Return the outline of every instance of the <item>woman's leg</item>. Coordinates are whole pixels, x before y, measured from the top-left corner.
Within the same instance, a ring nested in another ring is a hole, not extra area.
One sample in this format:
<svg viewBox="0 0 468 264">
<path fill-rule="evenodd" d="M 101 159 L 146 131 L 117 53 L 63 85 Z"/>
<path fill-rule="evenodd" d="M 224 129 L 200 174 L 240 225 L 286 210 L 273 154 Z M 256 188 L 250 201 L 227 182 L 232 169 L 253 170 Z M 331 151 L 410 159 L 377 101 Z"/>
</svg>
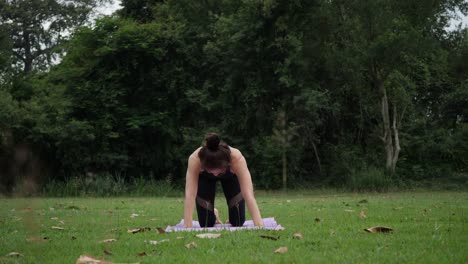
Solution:
<svg viewBox="0 0 468 264">
<path fill-rule="evenodd" d="M 241 193 L 240 186 L 236 175 L 232 175 L 234 176 L 225 179 L 221 179 L 223 190 L 225 195 L 229 210 L 229 221 L 232 226 L 242 226 L 245 221 L 245 203 Z"/>
<path fill-rule="evenodd" d="M 198 185 L 198 190 L 196 200 L 196 206 L 198 217 L 199 222 L 201 227 L 213 227 L 215 223 L 216 219 L 214 212 L 214 205 L 216 185 L 216 181 L 205 178 L 200 175 Z"/>
</svg>

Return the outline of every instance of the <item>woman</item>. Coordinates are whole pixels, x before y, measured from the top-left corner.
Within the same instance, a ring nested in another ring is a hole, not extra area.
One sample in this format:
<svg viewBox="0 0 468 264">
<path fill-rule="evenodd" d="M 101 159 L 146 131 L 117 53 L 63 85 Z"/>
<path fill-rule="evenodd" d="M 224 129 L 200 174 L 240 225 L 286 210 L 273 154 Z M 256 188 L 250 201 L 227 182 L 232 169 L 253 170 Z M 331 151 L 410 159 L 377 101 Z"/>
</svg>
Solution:
<svg viewBox="0 0 468 264">
<path fill-rule="evenodd" d="M 205 139 L 205 144 L 193 152 L 188 159 L 188 165 L 186 177 L 185 197 L 184 220 L 184 225 L 187 229 L 192 227 L 192 220 L 195 203 L 196 205 L 199 222 L 201 227 L 213 227 L 217 218 L 214 206 L 216 184 L 218 180 L 221 182 L 228 206 L 229 210 L 229 221 L 232 226 L 242 226 L 245 221 L 245 203 L 251 215 L 255 226 L 263 226 L 263 222 L 253 192 L 253 187 L 250 173 L 247 167 L 246 160 L 238 149 L 232 148 L 225 143 L 220 141 L 219 136 L 214 133 L 208 133 Z"/>
</svg>

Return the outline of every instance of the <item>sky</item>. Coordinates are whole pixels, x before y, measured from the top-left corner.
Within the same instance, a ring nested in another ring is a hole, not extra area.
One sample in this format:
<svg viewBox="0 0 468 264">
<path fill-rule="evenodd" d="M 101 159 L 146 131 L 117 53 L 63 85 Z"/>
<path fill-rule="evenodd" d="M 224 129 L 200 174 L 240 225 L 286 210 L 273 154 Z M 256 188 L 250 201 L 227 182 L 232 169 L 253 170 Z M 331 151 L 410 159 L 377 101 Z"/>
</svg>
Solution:
<svg viewBox="0 0 468 264">
<path fill-rule="evenodd" d="M 109 15 L 113 13 L 115 11 L 121 8 L 120 4 L 120 0 L 112 0 L 114 1 L 98 8 L 97 13 L 103 15 Z M 461 22 L 462 22 L 462 26 L 467 27 L 468 27 L 468 16 L 463 16 L 460 14 L 458 15 L 462 16 L 457 20 L 453 20 L 451 25 L 448 29 L 453 29 Z"/>
</svg>

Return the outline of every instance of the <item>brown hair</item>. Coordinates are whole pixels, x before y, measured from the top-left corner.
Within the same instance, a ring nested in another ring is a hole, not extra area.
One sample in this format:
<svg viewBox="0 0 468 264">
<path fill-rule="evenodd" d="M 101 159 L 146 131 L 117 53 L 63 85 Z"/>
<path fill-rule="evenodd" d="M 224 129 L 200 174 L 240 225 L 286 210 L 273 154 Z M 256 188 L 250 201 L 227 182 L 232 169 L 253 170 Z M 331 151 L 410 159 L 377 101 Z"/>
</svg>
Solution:
<svg viewBox="0 0 468 264">
<path fill-rule="evenodd" d="M 230 149 L 228 145 L 220 140 L 219 136 L 215 133 L 208 133 L 205 138 L 205 142 L 204 143 L 198 154 L 202 164 L 203 168 L 213 169 L 216 168 L 224 168 L 228 166 L 230 162 Z"/>
</svg>

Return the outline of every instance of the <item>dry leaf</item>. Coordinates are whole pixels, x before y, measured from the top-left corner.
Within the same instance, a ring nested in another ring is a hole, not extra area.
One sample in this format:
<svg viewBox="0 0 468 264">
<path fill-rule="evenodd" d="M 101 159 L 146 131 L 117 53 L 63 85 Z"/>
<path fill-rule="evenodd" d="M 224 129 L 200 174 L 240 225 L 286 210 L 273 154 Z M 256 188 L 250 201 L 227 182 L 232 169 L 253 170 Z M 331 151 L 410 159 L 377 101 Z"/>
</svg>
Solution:
<svg viewBox="0 0 468 264">
<path fill-rule="evenodd" d="M 60 224 L 65 225 L 65 222 L 63 221 L 59 221 Z"/>
<path fill-rule="evenodd" d="M 288 251 L 288 247 L 286 246 L 282 246 L 284 247 L 281 247 L 275 250 L 274 253 L 277 253 L 282 254 Z"/>
<path fill-rule="evenodd" d="M 106 250 L 105 250 L 102 252 L 106 255 L 112 255 L 112 253 Z"/>
<path fill-rule="evenodd" d="M 157 227 L 157 230 L 159 234 L 166 233 L 166 232 L 163 228 L 159 227 Z"/>
<path fill-rule="evenodd" d="M 51 217 L 53 218 L 49 218 L 52 220 L 58 220 L 58 217 Z"/>
<path fill-rule="evenodd" d="M 50 227 L 55 230 L 63 230 L 66 228 L 55 226 Z"/>
<path fill-rule="evenodd" d="M 148 227 L 144 227 L 142 228 L 131 229 L 126 232 L 130 233 L 135 234 L 135 233 L 147 231 L 147 230 L 149 231 L 152 229 Z"/>
<path fill-rule="evenodd" d="M 19 257 L 23 256 L 23 255 L 17 252 L 11 252 L 5 255 L 7 257 Z"/>
<path fill-rule="evenodd" d="M 134 218 L 140 216 L 137 214 L 133 214 L 129 217 Z"/>
<path fill-rule="evenodd" d="M 136 255 L 140 257 L 147 256 L 146 252 L 140 252 L 142 253 L 139 253 Z"/>
<path fill-rule="evenodd" d="M 393 228 L 380 226 L 375 226 L 377 227 L 373 227 L 365 229 L 364 230 L 371 233 L 384 233 L 393 231 Z"/>
<path fill-rule="evenodd" d="M 99 242 L 101 243 L 105 243 L 114 242 L 117 240 L 112 238 L 110 239 L 106 239 Z"/>
<path fill-rule="evenodd" d="M 348 209 L 343 211 L 349 212 L 352 213 L 350 212 L 354 212 L 354 210 Z"/>
<path fill-rule="evenodd" d="M 103 260 L 100 260 L 88 255 L 80 255 L 75 264 L 112 264 L 112 262 L 108 262 Z"/>
<path fill-rule="evenodd" d="M 201 238 L 217 238 L 221 236 L 221 234 L 207 233 L 203 233 L 205 234 L 200 234 L 196 235 L 196 237 Z"/>
<path fill-rule="evenodd" d="M 277 231 L 281 231 L 285 229 L 285 228 L 279 225 L 275 227 L 274 230 Z"/>
<path fill-rule="evenodd" d="M 321 222 L 321 219 L 317 217 L 313 220 L 316 222 Z"/>
<path fill-rule="evenodd" d="M 47 237 L 40 238 L 33 237 L 25 239 L 29 242 L 44 242 L 49 241 L 49 238 Z"/>
<path fill-rule="evenodd" d="M 161 243 L 171 241 L 168 239 L 162 239 L 164 240 L 156 241 L 150 240 L 147 242 L 153 245 L 156 245 Z"/>
<path fill-rule="evenodd" d="M 367 217 L 364 211 L 361 211 L 359 215 L 361 219 L 362 218 L 367 218 Z"/>
<path fill-rule="evenodd" d="M 188 249 L 195 248 L 197 247 L 197 244 L 194 242 L 192 242 L 187 244 L 184 246 Z"/>
<path fill-rule="evenodd" d="M 263 238 L 271 240 L 277 240 L 280 238 L 278 237 L 280 236 L 276 237 L 265 235 L 260 235 L 261 238 Z"/>
<path fill-rule="evenodd" d="M 303 237 L 302 233 L 294 233 L 293 236 L 293 238 L 302 239 Z"/>
<path fill-rule="evenodd" d="M 185 237 L 181 236 L 177 236 L 176 239 L 183 239 Z"/>
</svg>

